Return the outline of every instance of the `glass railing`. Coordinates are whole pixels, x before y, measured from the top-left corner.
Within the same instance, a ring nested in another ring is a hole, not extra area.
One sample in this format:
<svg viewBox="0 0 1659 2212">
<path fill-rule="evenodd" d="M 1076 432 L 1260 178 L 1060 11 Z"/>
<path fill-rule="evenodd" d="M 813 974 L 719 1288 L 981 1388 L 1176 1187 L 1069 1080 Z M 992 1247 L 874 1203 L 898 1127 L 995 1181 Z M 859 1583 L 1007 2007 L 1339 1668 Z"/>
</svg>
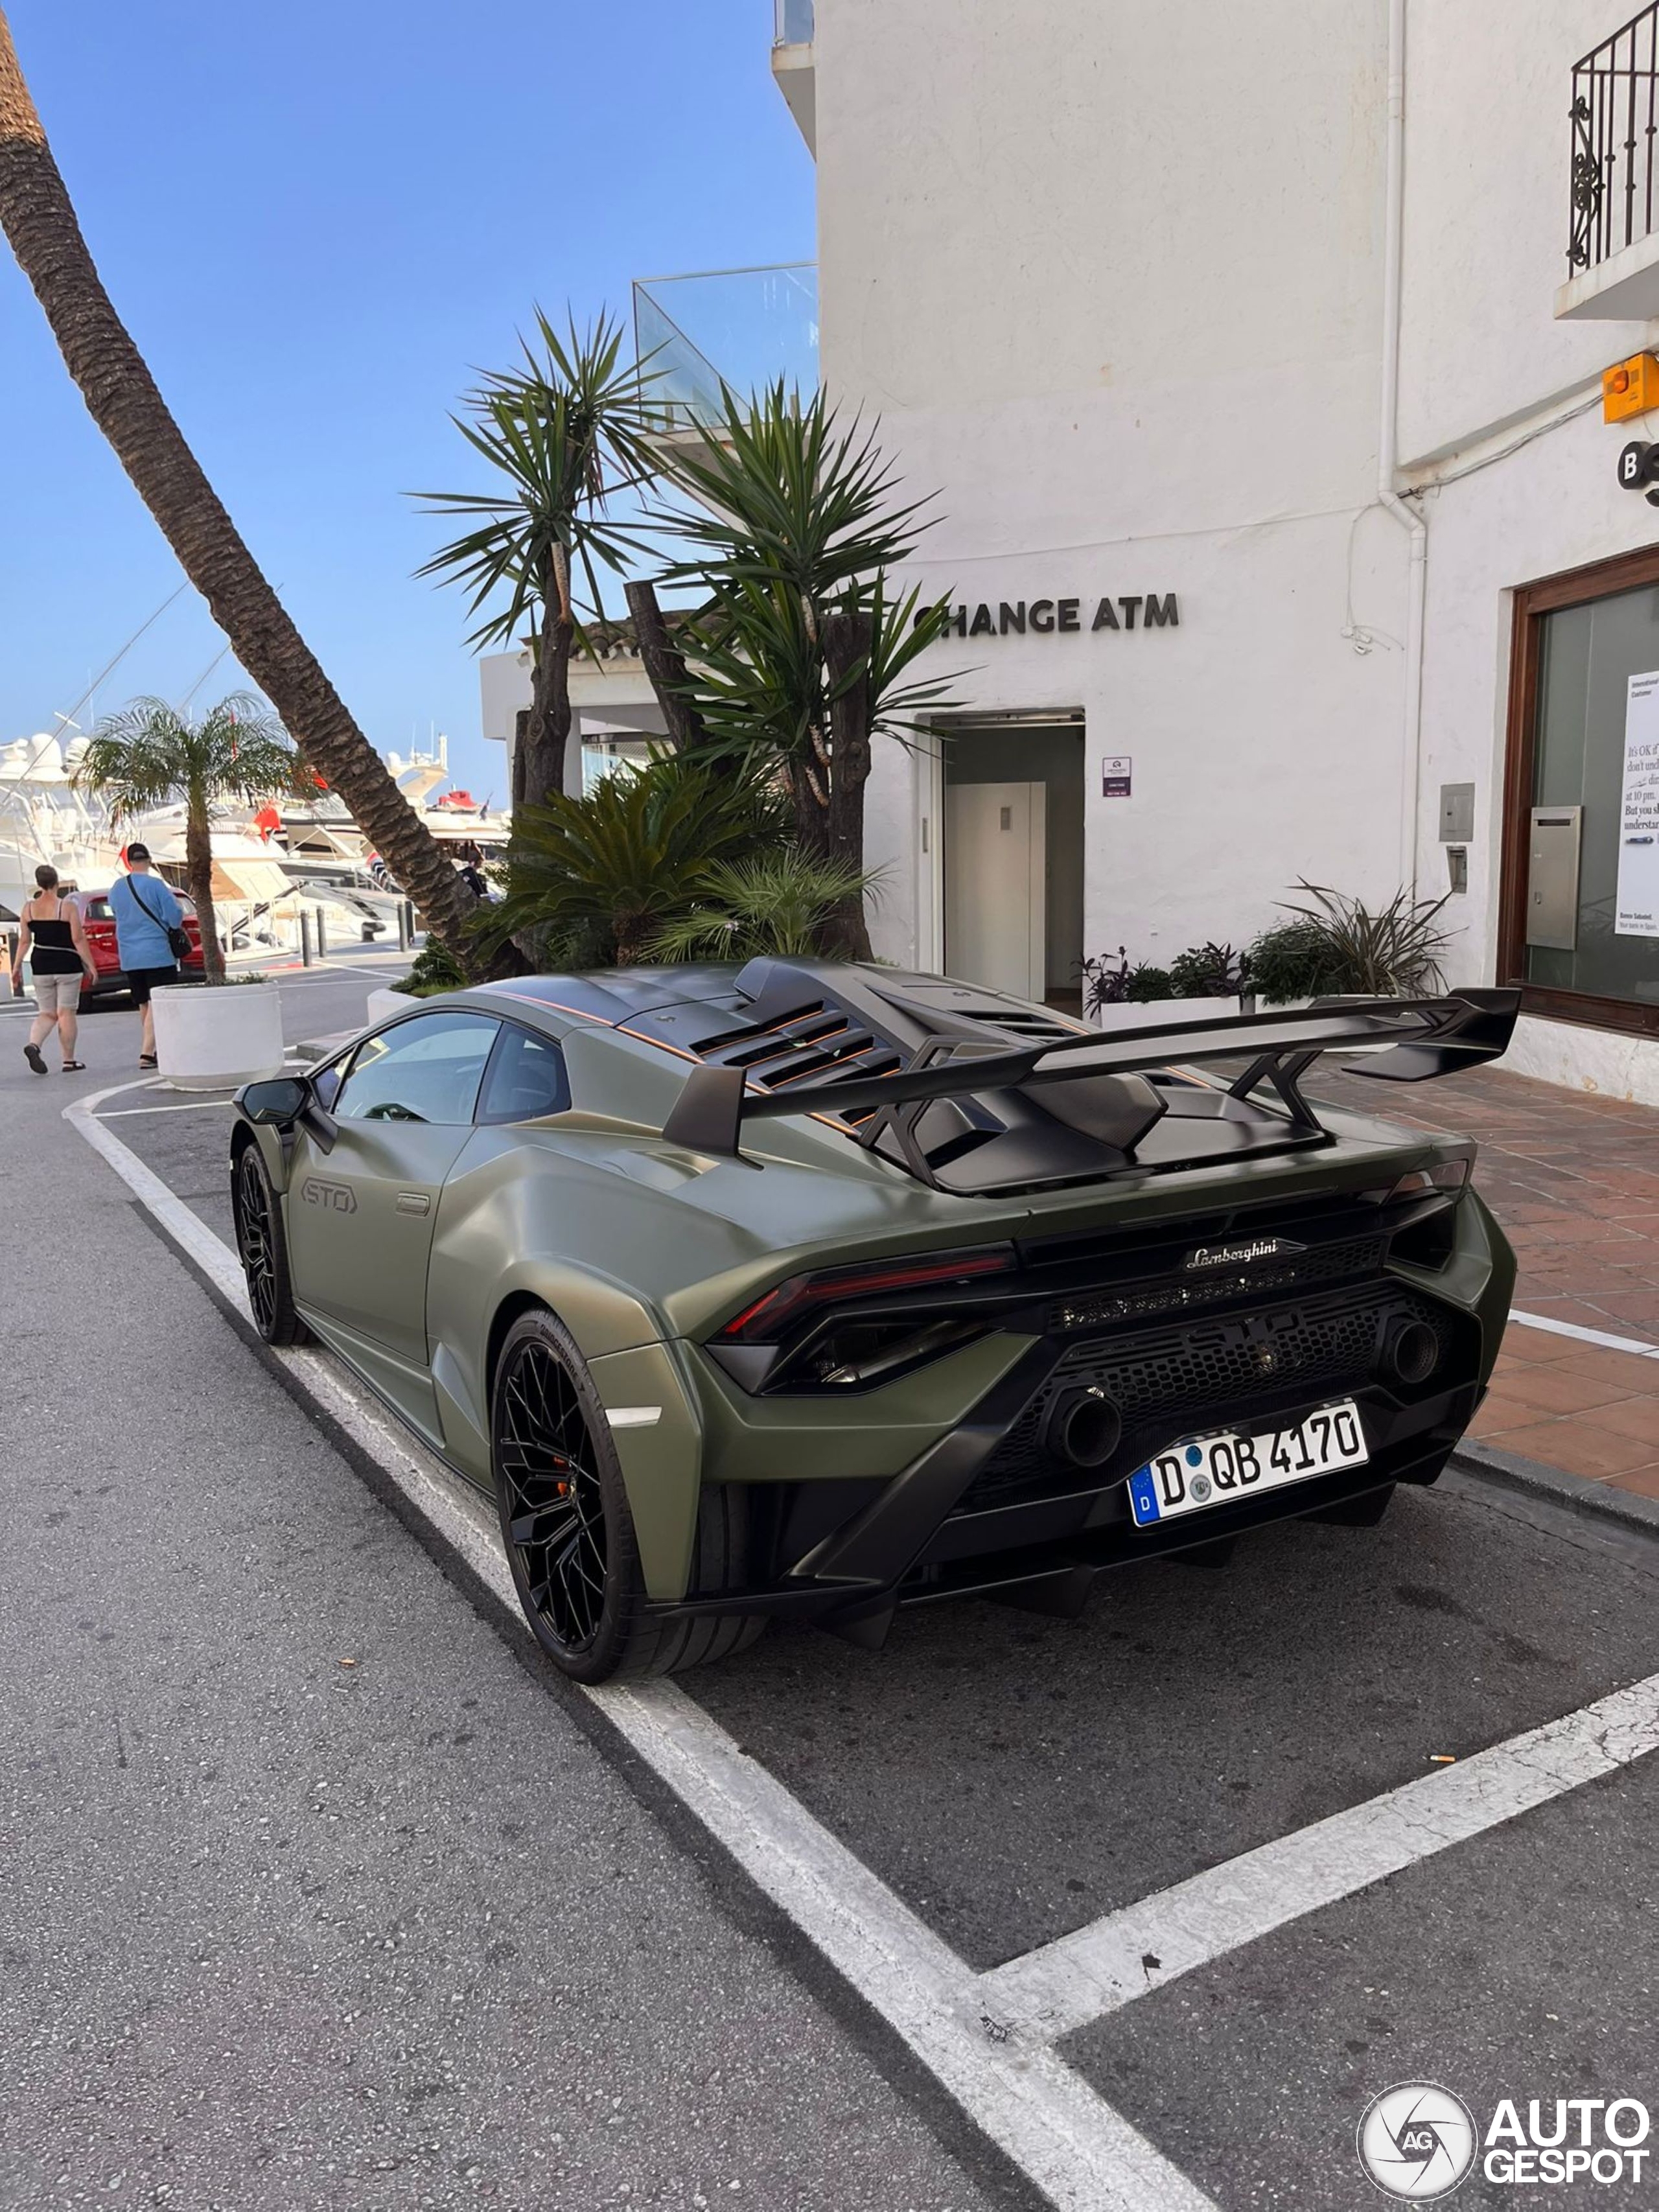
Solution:
<svg viewBox="0 0 1659 2212">
<path fill-rule="evenodd" d="M 639 280 L 633 286 L 636 349 L 649 380 L 648 398 L 667 421 L 690 424 L 719 422 L 722 416 L 722 385 L 742 398 L 779 381 L 805 394 L 816 390 L 818 380 L 817 271 L 815 264 L 802 264 Z"/>
<path fill-rule="evenodd" d="M 814 36 L 814 0 L 775 0 L 775 45 L 811 44 Z"/>
</svg>

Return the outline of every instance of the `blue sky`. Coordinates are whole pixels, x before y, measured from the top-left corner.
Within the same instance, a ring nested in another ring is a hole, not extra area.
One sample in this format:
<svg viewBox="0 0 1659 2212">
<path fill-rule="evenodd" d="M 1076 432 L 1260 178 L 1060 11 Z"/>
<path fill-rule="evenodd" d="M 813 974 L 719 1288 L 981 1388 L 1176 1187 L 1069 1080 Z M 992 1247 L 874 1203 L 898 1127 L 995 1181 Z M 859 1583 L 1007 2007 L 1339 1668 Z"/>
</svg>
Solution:
<svg viewBox="0 0 1659 2212">
<path fill-rule="evenodd" d="M 506 362 L 535 300 L 556 314 L 627 310 L 633 276 L 812 258 L 811 162 L 769 75 L 770 0 L 556 0 L 505 11 L 448 0 L 287 0 L 277 9 L 185 0 L 7 0 L 19 53 L 104 280 L 209 475 L 344 697 L 377 745 L 404 750 L 434 723 L 452 734 L 452 768 L 479 795 L 501 779 L 500 750 L 479 738 L 477 682 L 460 594 L 412 578 L 441 529 L 404 493 L 471 485 L 479 472 L 447 417 L 473 368 Z M 176 563 L 82 406 L 21 273 L 0 258 L 0 743 L 47 726 L 181 580 Z M 188 590 L 98 691 L 105 712 L 141 690 L 176 699 L 194 684 L 225 641 Z M 206 701 L 244 680 L 227 659 L 197 695 Z"/>
</svg>

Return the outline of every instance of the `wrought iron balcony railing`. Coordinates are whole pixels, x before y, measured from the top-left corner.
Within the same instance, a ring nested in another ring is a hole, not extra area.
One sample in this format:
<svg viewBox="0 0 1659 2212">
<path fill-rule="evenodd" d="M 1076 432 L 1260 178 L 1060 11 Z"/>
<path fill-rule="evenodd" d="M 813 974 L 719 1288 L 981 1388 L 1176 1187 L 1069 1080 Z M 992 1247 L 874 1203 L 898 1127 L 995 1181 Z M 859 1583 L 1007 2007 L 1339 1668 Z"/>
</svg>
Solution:
<svg viewBox="0 0 1659 2212">
<path fill-rule="evenodd" d="M 1656 227 L 1656 137 L 1659 133 L 1659 0 L 1652 3 L 1577 64 L 1573 70 L 1569 275 L 1576 277 L 1649 235 Z"/>
<path fill-rule="evenodd" d="M 722 386 L 745 401 L 754 392 L 780 381 L 804 394 L 816 391 L 818 380 L 817 270 L 806 263 L 641 280 L 632 287 L 637 356 L 652 379 L 647 398 L 669 426 L 689 428 L 718 422 L 723 416 Z"/>
</svg>

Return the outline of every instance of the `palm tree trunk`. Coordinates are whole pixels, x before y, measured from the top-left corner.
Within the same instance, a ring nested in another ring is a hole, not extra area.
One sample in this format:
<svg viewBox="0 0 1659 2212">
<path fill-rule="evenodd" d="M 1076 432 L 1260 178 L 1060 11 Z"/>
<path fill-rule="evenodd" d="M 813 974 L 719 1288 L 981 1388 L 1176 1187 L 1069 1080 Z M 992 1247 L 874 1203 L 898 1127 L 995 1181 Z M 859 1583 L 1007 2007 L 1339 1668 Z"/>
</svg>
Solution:
<svg viewBox="0 0 1659 2212">
<path fill-rule="evenodd" d="M 569 691 L 569 665 L 574 630 L 568 609 L 562 609 L 556 590 L 547 594 L 536 658 L 531 708 L 523 729 L 515 769 L 515 802 L 538 805 L 565 788 L 566 756 L 572 720 Z"/>
<path fill-rule="evenodd" d="M 212 897 L 212 861 L 210 817 L 206 805 L 198 795 L 191 793 L 186 806 L 185 871 L 189 890 L 196 908 L 203 953 L 205 981 L 210 984 L 223 983 L 225 970 L 224 955 L 217 931 Z"/>
<path fill-rule="evenodd" d="M 684 658 L 675 644 L 662 612 L 654 586 L 647 580 L 633 580 L 624 584 L 624 596 L 635 628 L 636 649 L 664 717 L 666 732 L 675 751 L 694 750 L 708 741 L 702 718 L 691 695 Z"/>
<path fill-rule="evenodd" d="M 0 224 L 40 301 L 73 380 L 192 584 L 200 591 L 241 665 L 267 694 L 306 758 L 344 799 L 356 821 L 428 923 L 464 963 L 479 964 L 465 925 L 475 902 L 345 707 L 238 533 L 165 404 L 153 378 L 104 289 L 22 76 L 3 9 L 0 8 Z"/>
<path fill-rule="evenodd" d="M 830 614 L 824 623 L 824 661 L 832 687 L 842 685 L 863 659 L 864 671 L 833 699 L 830 710 L 831 737 L 831 778 L 826 828 L 830 855 L 864 873 L 865 794 L 872 762 L 867 664 L 872 641 L 872 623 L 867 613 Z M 861 892 L 842 902 L 824 933 L 826 944 L 842 958 L 867 962 L 872 956 Z"/>
</svg>

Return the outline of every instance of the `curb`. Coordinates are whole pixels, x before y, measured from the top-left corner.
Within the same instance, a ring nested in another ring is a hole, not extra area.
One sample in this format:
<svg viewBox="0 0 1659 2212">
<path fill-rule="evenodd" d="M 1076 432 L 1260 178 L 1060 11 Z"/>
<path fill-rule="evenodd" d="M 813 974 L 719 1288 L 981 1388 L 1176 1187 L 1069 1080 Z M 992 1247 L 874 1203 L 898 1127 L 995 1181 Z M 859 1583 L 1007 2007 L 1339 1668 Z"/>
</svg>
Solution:
<svg viewBox="0 0 1659 2212">
<path fill-rule="evenodd" d="M 1610 1484 L 1574 1476 L 1557 1468 L 1493 1446 L 1465 1441 L 1452 1451 L 1449 1466 L 1492 1487 L 1541 1499 L 1586 1519 L 1610 1522 L 1650 1536 L 1659 1536 L 1659 1501 L 1620 1490 Z"/>
</svg>

